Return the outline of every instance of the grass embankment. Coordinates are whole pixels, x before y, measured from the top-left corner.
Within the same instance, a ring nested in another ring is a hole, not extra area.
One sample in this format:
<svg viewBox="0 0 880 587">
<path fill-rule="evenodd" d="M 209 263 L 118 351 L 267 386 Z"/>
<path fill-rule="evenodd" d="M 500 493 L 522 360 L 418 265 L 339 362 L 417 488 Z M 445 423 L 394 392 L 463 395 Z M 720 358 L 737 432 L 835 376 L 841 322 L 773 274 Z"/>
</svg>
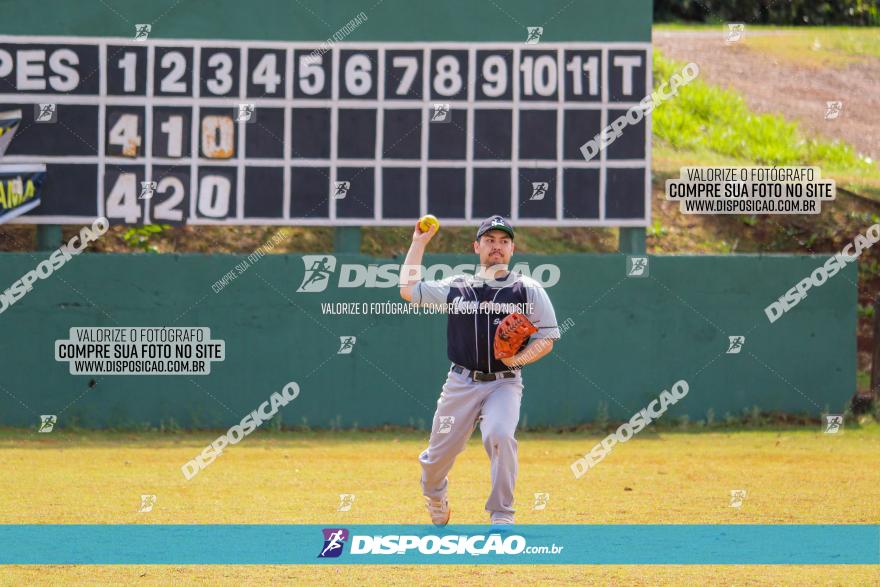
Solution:
<svg viewBox="0 0 880 587">
<path fill-rule="evenodd" d="M 824 178 L 834 178 L 839 184 L 857 192 L 875 196 L 880 200 L 880 166 L 845 143 L 806 137 L 796 124 L 777 114 L 757 114 L 751 111 L 742 96 L 734 91 L 713 86 L 698 78 L 679 90 L 677 97 L 659 105 L 653 113 L 653 172 L 658 176 L 678 175 L 678 169 L 685 165 L 737 165 L 820 166 Z M 655 52 L 653 69 L 656 86 L 681 70 L 684 64 L 665 59 L 659 52 Z M 847 196 L 840 196 L 840 203 L 846 204 Z"/>
</svg>

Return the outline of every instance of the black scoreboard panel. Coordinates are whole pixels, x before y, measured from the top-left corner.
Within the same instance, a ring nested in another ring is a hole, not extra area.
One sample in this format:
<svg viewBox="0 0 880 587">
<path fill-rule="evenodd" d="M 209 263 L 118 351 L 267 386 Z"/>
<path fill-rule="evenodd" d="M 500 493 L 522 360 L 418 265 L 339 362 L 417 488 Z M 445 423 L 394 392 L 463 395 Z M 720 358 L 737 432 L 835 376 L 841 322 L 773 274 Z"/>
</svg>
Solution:
<svg viewBox="0 0 880 587">
<path fill-rule="evenodd" d="M 41 206 L 15 221 L 45 223 L 83 223 L 101 214 L 118 223 L 348 225 L 404 225 L 430 211 L 450 225 L 467 224 L 498 212 L 524 225 L 645 226 L 650 222 L 650 126 L 646 119 L 625 128 L 619 138 L 589 161 L 579 148 L 644 97 L 652 86 L 649 43 L 340 43 L 323 53 L 317 44 L 262 42 L 0 36 L 0 111 L 21 108 L 23 122 L 0 163 L 46 163 L 47 175 Z M 56 105 L 54 122 L 37 121 L 44 104 Z"/>
</svg>

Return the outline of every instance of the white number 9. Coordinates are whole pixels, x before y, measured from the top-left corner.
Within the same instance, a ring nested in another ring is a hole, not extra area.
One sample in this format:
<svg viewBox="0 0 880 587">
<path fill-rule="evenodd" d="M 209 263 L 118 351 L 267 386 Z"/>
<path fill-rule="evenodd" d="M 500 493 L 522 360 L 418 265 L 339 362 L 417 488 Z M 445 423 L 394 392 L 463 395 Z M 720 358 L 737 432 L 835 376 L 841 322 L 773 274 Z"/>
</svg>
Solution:
<svg viewBox="0 0 880 587">
<path fill-rule="evenodd" d="M 489 97 L 497 97 L 501 96 L 506 92 L 508 83 L 508 73 L 505 60 L 502 56 L 497 55 L 493 55 L 486 58 L 483 64 L 482 71 L 483 78 L 486 80 L 482 85 L 482 90 L 485 95 Z"/>
</svg>

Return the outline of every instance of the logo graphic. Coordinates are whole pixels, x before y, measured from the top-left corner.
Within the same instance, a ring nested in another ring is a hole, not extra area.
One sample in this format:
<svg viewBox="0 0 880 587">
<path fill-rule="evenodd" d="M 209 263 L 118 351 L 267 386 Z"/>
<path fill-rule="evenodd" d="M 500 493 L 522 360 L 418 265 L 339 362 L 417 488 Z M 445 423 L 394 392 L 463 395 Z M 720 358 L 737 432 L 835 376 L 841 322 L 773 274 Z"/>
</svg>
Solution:
<svg viewBox="0 0 880 587">
<path fill-rule="evenodd" d="M 18 109 L 0 112 L 0 158 L 5 153 L 16 131 L 20 126 L 22 118 L 22 111 Z"/>
<path fill-rule="evenodd" d="M 842 432 L 843 427 L 844 423 L 844 419 L 842 415 L 826 415 L 825 418 L 826 422 L 825 423 L 824 433 L 829 434 L 837 434 Z"/>
<path fill-rule="evenodd" d="M 135 26 L 136 32 L 133 40 L 141 42 L 146 41 L 151 30 L 151 24 L 136 24 Z"/>
<path fill-rule="evenodd" d="M 455 418 L 454 416 L 441 416 L 439 421 L 438 434 L 446 434 L 451 431 L 454 424 Z"/>
<path fill-rule="evenodd" d="M 730 507 L 736 508 L 740 508 L 742 506 L 747 493 L 746 490 L 740 490 L 731 490 L 731 496 Z"/>
<path fill-rule="evenodd" d="M 648 257 L 640 256 L 627 256 L 627 269 L 626 273 L 627 277 L 648 277 L 649 273 L 649 262 Z"/>
<path fill-rule="evenodd" d="M 327 529 L 322 529 L 324 541 L 322 550 L 317 558 L 334 558 L 338 557 L 342 554 L 344 544 L 349 537 L 349 530 L 342 528 L 331 528 Z"/>
<path fill-rule="evenodd" d="M 346 196 L 350 188 L 350 182 L 346 181 L 335 181 L 335 191 L 333 195 L 333 199 L 344 199 Z"/>
<path fill-rule="evenodd" d="M 500 217 L 494 217 L 491 222 L 491 226 L 504 226 L 504 222 L 502 218 Z"/>
<path fill-rule="evenodd" d="M 830 120 L 837 119 L 841 112 L 843 103 L 840 101 L 826 101 L 826 108 L 824 116 L 825 120 Z"/>
<path fill-rule="evenodd" d="M 141 505 L 138 511 L 140 513 L 146 513 L 151 512 L 156 502 L 156 495 L 141 495 Z"/>
<path fill-rule="evenodd" d="M 339 494 L 340 502 L 337 510 L 341 512 L 346 512 L 351 511 L 355 498 L 355 494 Z"/>
<path fill-rule="evenodd" d="M 335 271 L 336 265 L 336 258 L 331 255 L 304 255 L 303 260 L 305 272 L 302 282 L 296 292 L 320 292 L 325 290 L 329 281 L 329 276 Z"/>
<path fill-rule="evenodd" d="M 745 340 L 745 336 L 729 336 L 729 347 L 726 352 L 728 354 L 738 354 L 742 349 Z"/>
<path fill-rule="evenodd" d="M 141 184 L 141 192 L 138 199 L 151 199 L 153 196 L 157 188 L 157 182 L 153 181 L 142 181 Z"/>
<path fill-rule="evenodd" d="M 337 354 L 351 354 L 352 351 L 356 342 L 356 336 L 340 336 L 340 347 Z"/>
<path fill-rule="evenodd" d="M 530 200 L 543 200 L 546 194 L 549 187 L 549 182 L 532 182 L 532 186 L 533 190 Z"/>
<path fill-rule="evenodd" d="M 542 510 L 546 509 L 550 497 L 549 493 L 534 493 L 535 501 L 533 506 L 533 510 Z"/>
<path fill-rule="evenodd" d="M 41 421 L 40 425 L 38 429 L 38 433 L 49 433 L 53 431 L 54 427 L 57 422 L 57 415 L 40 415 Z"/>
<path fill-rule="evenodd" d="M 742 39 L 745 28 L 745 23 L 728 23 L 728 29 L 726 35 L 726 43 L 731 44 L 737 42 Z"/>
<path fill-rule="evenodd" d="M 251 103 L 243 104 L 238 104 L 236 115 L 236 121 L 239 122 L 252 123 L 256 122 L 256 115 L 255 104 Z"/>
<path fill-rule="evenodd" d="M 543 27 L 538 27 L 527 27 L 527 39 L 525 40 L 525 44 L 538 44 L 543 33 Z"/>
<path fill-rule="evenodd" d="M 446 123 L 451 122 L 451 117 L 450 104 L 446 103 L 433 103 L 431 118 L 430 122 Z"/>
<path fill-rule="evenodd" d="M 34 121 L 40 123 L 53 123 L 57 122 L 57 105 L 50 103 L 48 104 L 34 104 Z"/>
<path fill-rule="evenodd" d="M 338 288 L 397 288 L 404 273 L 406 276 L 407 268 L 397 263 L 339 263 L 333 254 L 302 255 L 305 270 L 300 286 L 295 290 L 299 293 L 315 293 L 325 291 L 332 281 Z M 546 263 L 531 268 L 527 262 L 521 262 L 512 267 L 512 271 L 533 279 L 545 288 L 553 287 L 560 281 L 561 271 L 558 265 Z M 479 265 L 462 264 L 454 266 L 440 263 L 426 266 L 423 270 L 425 275 L 438 280 L 464 274 L 470 277 L 475 277 L 481 269 Z M 495 220 L 493 226 L 504 226 L 503 220 Z M 490 279 L 474 278 L 481 281 L 496 283 Z"/>
</svg>

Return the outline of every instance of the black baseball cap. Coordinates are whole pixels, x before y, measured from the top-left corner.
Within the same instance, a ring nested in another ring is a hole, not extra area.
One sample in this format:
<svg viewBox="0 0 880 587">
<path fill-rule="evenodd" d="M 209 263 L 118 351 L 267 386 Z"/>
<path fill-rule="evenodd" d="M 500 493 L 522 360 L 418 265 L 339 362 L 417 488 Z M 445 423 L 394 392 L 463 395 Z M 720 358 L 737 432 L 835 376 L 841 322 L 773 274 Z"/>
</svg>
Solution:
<svg viewBox="0 0 880 587">
<path fill-rule="evenodd" d="M 514 231 L 512 226 L 506 219 L 499 215 L 495 215 L 485 219 L 481 224 L 477 232 L 475 240 L 479 240 L 485 233 L 491 230 L 501 230 L 505 232 L 513 239 L 514 237 Z"/>
</svg>

